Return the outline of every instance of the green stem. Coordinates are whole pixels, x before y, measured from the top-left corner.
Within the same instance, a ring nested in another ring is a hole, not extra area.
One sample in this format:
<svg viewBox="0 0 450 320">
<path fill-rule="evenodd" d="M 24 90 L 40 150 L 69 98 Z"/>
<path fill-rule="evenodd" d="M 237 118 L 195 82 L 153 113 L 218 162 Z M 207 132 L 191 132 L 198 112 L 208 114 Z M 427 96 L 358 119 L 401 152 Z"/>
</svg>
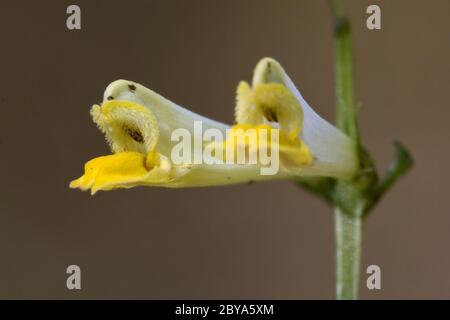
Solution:
<svg viewBox="0 0 450 320">
<path fill-rule="evenodd" d="M 362 229 L 362 218 L 357 216 L 350 216 L 338 208 L 335 208 L 335 219 L 336 255 L 336 295 L 337 299 L 358 299 L 358 294 L 359 276 L 361 253 Z"/>
<path fill-rule="evenodd" d="M 334 26 L 336 57 L 336 94 L 337 100 L 336 125 L 355 142 L 355 152 L 359 154 L 360 138 L 360 134 L 358 124 L 358 111 L 355 96 L 355 92 L 353 60 L 353 53 L 351 43 L 351 30 L 350 23 L 344 12 L 341 1 L 337 0 L 331 0 L 331 6 L 333 14 L 335 27 Z"/>
<path fill-rule="evenodd" d="M 362 186 L 357 176 L 354 181 L 338 181 L 335 191 L 339 196 L 340 207 L 335 203 L 336 262 L 336 293 L 337 299 L 358 299 L 358 291 L 359 273 L 361 254 L 361 241 L 362 207 L 360 203 Z M 354 72 L 350 22 L 346 16 L 340 0 L 330 0 L 331 7 L 334 19 L 335 28 L 334 32 L 336 53 L 336 125 L 355 142 L 354 152 L 358 160 L 360 168 L 364 166 L 364 162 L 361 157 L 362 151 L 360 144 L 360 134 L 358 124 L 358 113 L 355 96 Z"/>
</svg>

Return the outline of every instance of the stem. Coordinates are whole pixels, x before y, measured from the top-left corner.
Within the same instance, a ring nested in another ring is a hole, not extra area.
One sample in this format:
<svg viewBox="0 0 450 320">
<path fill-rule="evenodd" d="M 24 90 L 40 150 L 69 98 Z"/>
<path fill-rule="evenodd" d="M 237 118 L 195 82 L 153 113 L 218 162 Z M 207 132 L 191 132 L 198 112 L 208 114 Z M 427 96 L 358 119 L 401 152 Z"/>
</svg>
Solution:
<svg viewBox="0 0 450 320">
<path fill-rule="evenodd" d="M 369 181 L 359 174 L 360 181 L 337 181 L 335 192 L 339 196 L 334 200 L 339 200 L 340 206 L 335 202 L 336 261 L 336 293 L 337 299 L 358 299 L 359 272 L 361 255 L 361 239 L 362 209 L 361 202 L 363 198 L 361 192 L 364 182 Z M 360 169 L 365 166 L 362 157 L 362 149 L 360 145 L 360 133 L 358 125 L 358 111 L 355 96 L 354 72 L 350 22 L 346 16 L 340 0 L 330 0 L 335 26 L 334 30 L 336 54 L 336 125 L 355 142 L 354 152 L 359 162 Z M 346 205 L 344 211 L 342 204 Z"/>
<path fill-rule="evenodd" d="M 351 30 L 350 23 L 344 11 L 340 0 L 330 0 L 334 20 L 335 28 L 334 27 L 336 55 L 336 95 L 337 99 L 336 114 L 336 125 L 355 142 L 355 152 L 359 154 L 360 138 L 360 134 L 358 124 L 358 111 L 355 96 L 355 92 L 353 60 L 353 55 L 351 43 Z"/>
<path fill-rule="evenodd" d="M 338 208 L 335 208 L 335 220 L 336 254 L 336 295 L 337 299 L 357 299 L 358 295 L 359 276 L 361 252 L 362 232 L 362 218 L 358 216 L 350 216 Z"/>
</svg>

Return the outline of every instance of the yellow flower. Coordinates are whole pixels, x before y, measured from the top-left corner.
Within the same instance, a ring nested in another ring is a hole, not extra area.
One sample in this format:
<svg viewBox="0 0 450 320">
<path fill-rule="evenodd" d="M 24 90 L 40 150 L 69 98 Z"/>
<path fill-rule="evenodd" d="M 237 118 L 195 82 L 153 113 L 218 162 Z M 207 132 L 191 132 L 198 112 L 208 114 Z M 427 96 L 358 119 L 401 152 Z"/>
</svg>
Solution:
<svg viewBox="0 0 450 320">
<path fill-rule="evenodd" d="M 252 86 L 244 82 L 240 83 L 237 90 L 236 125 L 230 126 L 201 116 L 179 106 L 141 85 L 128 80 L 116 80 L 105 89 L 103 104 L 92 106 L 91 114 L 94 121 L 105 135 L 114 154 L 96 158 L 86 163 L 84 176 L 71 182 L 70 188 L 91 189 L 92 194 L 98 191 L 141 186 L 186 187 L 222 185 L 254 181 L 286 178 L 294 176 L 323 176 L 350 178 L 355 171 L 356 164 L 352 143 L 346 136 L 315 113 L 302 97 L 280 65 L 274 59 L 266 58 L 259 62 L 255 70 Z"/>
</svg>

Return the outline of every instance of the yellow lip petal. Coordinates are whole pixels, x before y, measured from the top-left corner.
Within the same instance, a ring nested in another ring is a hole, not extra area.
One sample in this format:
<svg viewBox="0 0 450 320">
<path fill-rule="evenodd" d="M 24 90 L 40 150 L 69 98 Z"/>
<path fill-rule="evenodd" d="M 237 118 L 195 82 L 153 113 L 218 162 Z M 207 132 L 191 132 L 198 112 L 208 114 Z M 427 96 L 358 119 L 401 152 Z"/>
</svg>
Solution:
<svg viewBox="0 0 450 320">
<path fill-rule="evenodd" d="M 71 188 L 79 188 L 82 190 L 92 189 L 93 194 L 99 190 L 110 190 L 121 186 L 127 184 L 133 183 L 145 178 L 148 172 L 145 166 L 145 157 L 143 154 L 135 152 L 126 152 L 95 158 L 86 163 L 85 168 L 85 174 L 81 177 L 69 183 Z"/>
<path fill-rule="evenodd" d="M 171 165 L 169 160 L 161 154 L 154 152 L 149 153 L 147 156 L 137 152 L 125 152 L 116 154 L 94 158 L 85 164 L 85 171 L 84 175 L 70 183 L 70 188 L 78 188 L 84 191 L 90 189 L 93 195 L 100 190 L 111 190 L 119 188 L 128 188 L 139 185 L 164 183 L 168 182 L 171 175 Z"/>
</svg>

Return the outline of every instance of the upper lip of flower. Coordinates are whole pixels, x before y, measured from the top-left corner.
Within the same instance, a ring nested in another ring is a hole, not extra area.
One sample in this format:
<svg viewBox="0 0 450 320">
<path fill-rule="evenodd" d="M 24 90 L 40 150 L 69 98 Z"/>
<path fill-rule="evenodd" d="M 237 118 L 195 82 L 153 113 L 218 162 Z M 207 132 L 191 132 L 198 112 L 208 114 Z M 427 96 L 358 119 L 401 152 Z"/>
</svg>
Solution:
<svg viewBox="0 0 450 320">
<path fill-rule="evenodd" d="M 115 155 L 97 158 L 87 163 L 85 168 L 91 172 L 72 182 L 71 187 L 92 188 L 93 193 L 98 190 L 108 190 L 119 187 L 129 187 L 137 185 L 188 186 L 215 185 L 284 177 L 291 175 L 313 175 L 337 177 L 350 177 L 357 168 L 351 140 L 338 130 L 317 115 L 302 97 L 278 62 L 270 58 L 264 58 L 258 64 L 255 70 L 252 86 L 238 91 L 238 103 L 236 113 L 238 124 L 244 119 L 254 126 L 265 124 L 281 128 L 280 153 L 288 160 L 280 173 L 272 177 L 264 177 L 259 174 L 258 165 L 207 165 L 201 164 L 173 165 L 170 160 L 170 153 L 175 143 L 171 138 L 172 131 L 181 127 L 193 132 L 195 121 L 201 121 L 204 129 L 214 128 L 224 132 L 231 127 L 201 116 L 179 106 L 141 85 L 127 80 L 118 80 L 110 84 L 105 91 L 103 105 L 93 105 L 91 112 L 94 121 L 105 134 L 113 152 L 118 154 L 115 162 Z M 127 158 L 129 179 L 124 175 L 119 164 L 123 165 L 123 160 Z M 136 166 L 135 171 L 130 170 L 131 163 Z M 130 153 L 130 156 L 120 155 L 120 153 Z"/>
</svg>

